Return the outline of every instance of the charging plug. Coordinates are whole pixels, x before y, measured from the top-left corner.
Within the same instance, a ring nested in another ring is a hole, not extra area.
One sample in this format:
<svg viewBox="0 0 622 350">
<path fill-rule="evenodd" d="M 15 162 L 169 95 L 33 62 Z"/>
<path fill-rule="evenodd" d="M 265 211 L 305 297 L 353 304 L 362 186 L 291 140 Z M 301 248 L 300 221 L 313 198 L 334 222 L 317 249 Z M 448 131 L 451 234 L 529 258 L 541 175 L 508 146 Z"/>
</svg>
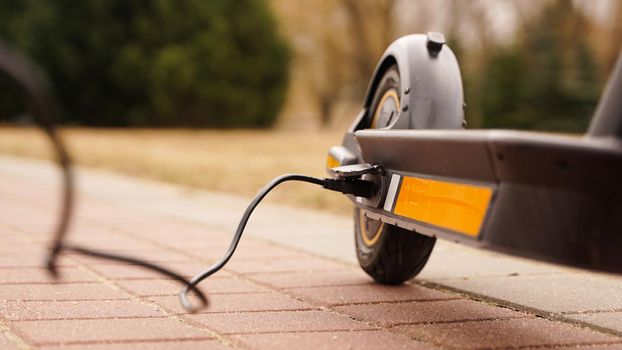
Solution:
<svg viewBox="0 0 622 350">
<path fill-rule="evenodd" d="M 377 185 L 373 182 L 359 179 L 347 178 L 338 178 L 336 179 L 328 178 L 323 179 L 322 187 L 326 189 L 347 194 L 353 195 L 359 197 L 369 198 L 375 195 L 377 191 Z"/>
</svg>

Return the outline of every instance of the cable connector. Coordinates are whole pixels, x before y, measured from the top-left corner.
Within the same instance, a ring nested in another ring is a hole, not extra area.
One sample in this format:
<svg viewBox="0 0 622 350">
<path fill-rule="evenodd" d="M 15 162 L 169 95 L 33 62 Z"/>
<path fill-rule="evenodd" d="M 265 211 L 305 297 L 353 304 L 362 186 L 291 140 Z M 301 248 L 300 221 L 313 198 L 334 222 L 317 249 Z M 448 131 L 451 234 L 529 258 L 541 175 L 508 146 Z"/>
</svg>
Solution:
<svg viewBox="0 0 622 350">
<path fill-rule="evenodd" d="M 326 189 L 338 192 L 345 194 L 350 194 L 359 197 L 369 198 L 375 195 L 377 191 L 377 185 L 373 182 L 359 179 L 347 178 L 340 178 L 336 179 L 328 178 L 323 179 L 322 187 Z"/>
</svg>

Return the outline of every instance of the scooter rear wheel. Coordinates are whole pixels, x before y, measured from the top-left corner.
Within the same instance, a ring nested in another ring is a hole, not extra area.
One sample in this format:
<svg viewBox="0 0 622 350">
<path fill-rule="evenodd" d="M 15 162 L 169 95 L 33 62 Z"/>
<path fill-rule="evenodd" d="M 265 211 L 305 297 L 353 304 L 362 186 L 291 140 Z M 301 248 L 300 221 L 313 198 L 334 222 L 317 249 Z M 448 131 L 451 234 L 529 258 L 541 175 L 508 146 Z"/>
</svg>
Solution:
<svg viewBox="0 0 622 350">
<path fill-rule="evenodd" d="M 416 276 L 426 264 L 436 242 L 436 238 L 427 236 L 365 217 L 360 209 L 356 208 L 354 213 L 356 250 L 359 263 L 363 270 L 377 282 L 383 284 L 400 284 Z M 400 109 L 399 93 L 400 87 L 399 73 L 396 66 L 392 66 L 385 71 L 376 90 L 371 104 L 368 128 L 389 128 L 395 122 Z"/>
</svg>

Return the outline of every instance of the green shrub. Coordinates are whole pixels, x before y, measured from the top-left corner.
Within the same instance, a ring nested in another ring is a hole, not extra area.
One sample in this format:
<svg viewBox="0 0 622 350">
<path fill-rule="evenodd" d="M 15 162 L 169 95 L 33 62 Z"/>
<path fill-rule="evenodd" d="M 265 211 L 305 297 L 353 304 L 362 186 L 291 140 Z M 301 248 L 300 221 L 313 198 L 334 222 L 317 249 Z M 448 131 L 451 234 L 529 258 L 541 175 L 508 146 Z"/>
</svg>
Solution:
<svg viewBox="0 0 622 350">
<path fill-rule="evenodd" d="M 586 130 L 599 98 L 602 83 L 595 55 L 586 36 L 589 23 L 582 12 L 577 10 L 571 2 L 566 0 L 551 3 L 540 16 L 527 24 L 525 32 L 515 45 L 497 48 L 488 61 L 487 71 L 483 78 L 481 106 L 485 127 L 531 129 L 568 132 L 582 132 Z"/>
<path fill-rule="evenodd" d="M 273 122 L 283 101 L 288 77 L 289 49 L 278 34 L 276 22 L 267 4 L 260 0 L 134 0 L 64 0 L 46 1 L 24 0 L 13 2 L 0 2 L 0 38 L 25 51 L 48 74 L 65 121 L 76 124 L 107 126 L 198 126 L 221 127 L 266 127 Z"/>
</svg>

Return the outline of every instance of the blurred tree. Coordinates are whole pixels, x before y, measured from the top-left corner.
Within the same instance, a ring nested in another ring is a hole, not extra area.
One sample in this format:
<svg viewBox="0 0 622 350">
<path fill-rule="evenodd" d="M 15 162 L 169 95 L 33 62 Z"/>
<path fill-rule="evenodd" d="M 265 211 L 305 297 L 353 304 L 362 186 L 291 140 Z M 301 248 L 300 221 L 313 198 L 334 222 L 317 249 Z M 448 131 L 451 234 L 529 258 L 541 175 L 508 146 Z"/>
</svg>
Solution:
<svg viewBox="0 0 622 350">
<path fill-rule="evenodd" d="M 354 65 L 356 74 L 354 75 L 357 79 L 354 80 L 355 88 L 362 95 L 366 88 L 370 77 L 379 59 L 386 48 L 395 38 L 395 20 L 394 11 L 397 0 L 341 0 L 341 5 L 345 10 L 353 50 L 352 50 L 350 58 Z"/>
<path fill-rule="evenodd" d="M 287 34 L 296 52 L 296 67 L 303 71 L 301 78 L 292 84 L 304 85 L 304 89 L 315 110 L 320 127 L 329 127 L 335 116 L 335 107 L 338 102 L 354 101 L 357 106 L 366 90 L 369 79 L 378 60 L 388 45 L 395 39 L 394 20 L 394 11 L 397 0 L 317 0 L 309 2 L 293 2 L 289 0 L 272 0 Z"/>
<path fill-rule="evenodd" d="M 270 0 L 295 51 L 292 87 L 286 118 L 294 121 L 287 126 L 335 126 L 350 120 L 341 113 L 356 113 L 374 67 L 385 48 L 399 36 L 430 31 L 444 32 L 459 61 L 463 75 L 469 127 L 511 127 L 568 130 L 579 130 L 585 124 L 598 95 L 598 91 L 619 52 L 622 23 L 622 2 L 599 2 L 588 0 L 559 1 L 555 0 L 528 1 L 520 0 L 435 0 L 317 0 L 310 2 L 295 2 L 288 0 Z M 538 92 L 535 86 L 541 82 L 549 85 Z M 558 97 L 549 99 L 549 87 Z M 563 106 L 560 110 L 553 111 L 554 104 Z"/>
<path fill-rule="evenodd" d="M 489 21 L 485 20 L 489 4 L 478 1 L 471 1 L 449 0 L 446 7 L 448 18 L 446 33 L 449 47 L 451 48 L 460 64 L 466 104 L 465 115 L 469 127 L 480 128 L 483 122 L 482 118 L 481 103 L 477 102 L 481 100 L 482 91 L 481 76 L 482 70 L 495 43 Z M 464 43 L 464 35 L 469 29 L 474 30 L 476 34 L 473 41 L 467 49 Z"/>
<path fill-rule="evenodd" d="M 613 68 L 621 52 L 622 44 L 622 1 L 618 1 L 615 8 L 614 15 L 614 25 L 611 31 L 611 34 L 605 39 L 609 39 L 606 43 L 609 49 L 606 54 L 605 63 L 607 67 L 607 73 L 609 73 L 609 69 Z"/>
<path fill-rule="evenodd" d="M 351 61 L 348 43 L 343 42 L 347 27 L 344 23 L 345 15 L 339 3 L 332 0 L 321 0 L 313 3 L 321 15 L 314 19 L 307 19 L 313 22 L 307 22 L 308 29 L 313 28 L 309 37 L 312 47 L 303 57 L 303 61 L 308 69 L 306 79 L 307 87 L 317 107 L 320 127 L 325 127 L 329 125 L 333 117 L 335 104 L 344 98 L 344 93 L 351 83 L 353 75 L 349 66 Z"/>
<path fill-rule="evenodd" d="M 484 127 L 494 127 L 551 130 L 573 132 L 584 131 L 598 100 L 601 83 L 598 68 L 586 35 L 589 31 L 590 22 L 582 13 L 575 8 L 570 0 L 557 0 L 547 7 L 537 19 L 525 24 L 523 34 L 514 45 L 497 47 L 489 59 L 487 71 L 482 81 L 483 87 L 481 98 Z"/>
<path fill-rule="evenodd" d="M 47 1 L 26 0 L 15 2 L 0 2 L 0 37 L 23 49 L 37 61 L 49 75 L 67 121 L 80 124 L 115 126 L 175 126 L 260 127 L 271 125 L 283 101 L 288 78 L 289 51 L 287 45 L 278 35 L 275 20 L 269 8 L 262 0 L 212 1 L 190 0 L 96 0 L 74 1 L 67 0 Z"/>
</svg>

